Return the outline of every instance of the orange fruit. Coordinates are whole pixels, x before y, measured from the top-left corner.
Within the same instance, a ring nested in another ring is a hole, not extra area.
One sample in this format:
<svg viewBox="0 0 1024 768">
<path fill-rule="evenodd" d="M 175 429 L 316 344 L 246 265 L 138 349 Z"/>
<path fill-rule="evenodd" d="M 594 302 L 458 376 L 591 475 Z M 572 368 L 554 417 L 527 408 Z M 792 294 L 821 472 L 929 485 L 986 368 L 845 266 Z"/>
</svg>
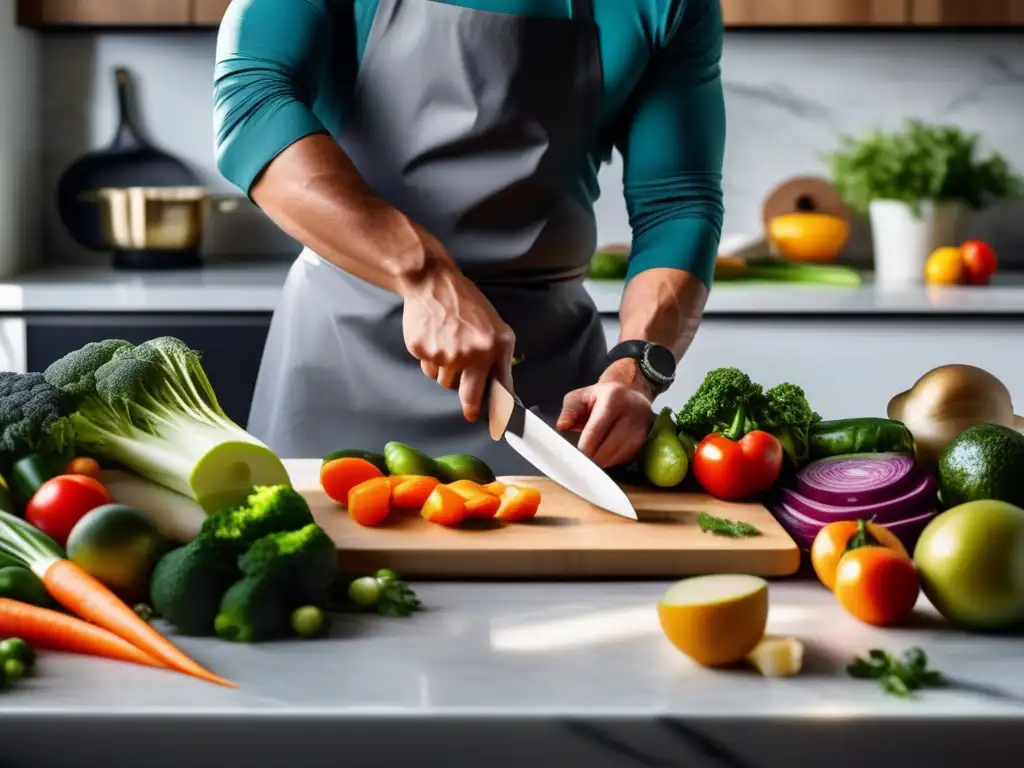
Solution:
<svg viewBox="0 0 1024 768">
<path fill-rule="evenodd" d="M 962 251 L 957 247 L 942 247 L 935 250 L 928 258 L 925 265 L 925 283 L 932 285 L 956 285 L 962 283 L 966 276 L 966 271 Z"/>
<path fill-rule="evenodd" d="M 739 574 L 717 574 L 690 578 L 677 582 L 668 589 L 659 601 L 657 609 L 662 630 L 671 643 L 679 650 L 699 664 L 707 666 L 719 666 L 731 664 L 744 660 L 764 638 L 768 612 L 768 583 L 761 578 Z"/>
</svg>

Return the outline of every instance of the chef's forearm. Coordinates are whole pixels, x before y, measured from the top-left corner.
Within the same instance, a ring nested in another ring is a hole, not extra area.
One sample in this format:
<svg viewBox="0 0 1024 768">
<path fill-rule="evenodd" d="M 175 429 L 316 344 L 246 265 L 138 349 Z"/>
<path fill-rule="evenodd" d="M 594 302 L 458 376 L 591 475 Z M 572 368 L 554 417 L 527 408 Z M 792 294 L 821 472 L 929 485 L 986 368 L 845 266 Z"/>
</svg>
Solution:
<svg viewBox="0 0 1024 768">
<path fill-rule="evenodd" d="M 707 298 L 707 290 L 703 282 L 691 273 L 679 269 L 659 268 L 644 271 L 628 281 L 620 307 L 620 341 L 641 340 L 653 342 L 671 349 L 678 361 L 682 357 L 696 333 Z"/>
<path fill-rule="evenodd" d="M 282 229 L 318 254 L 347 272 L 391 292 L 405 294 L 421 281 L 426 274 L 455 267 L 448 253 L 400 212 L 375 194 L 337 143 L 326 134 L 314 134 L 295 142 L 271 162 L 251 189 L 251 197 Z"/>
</svg>

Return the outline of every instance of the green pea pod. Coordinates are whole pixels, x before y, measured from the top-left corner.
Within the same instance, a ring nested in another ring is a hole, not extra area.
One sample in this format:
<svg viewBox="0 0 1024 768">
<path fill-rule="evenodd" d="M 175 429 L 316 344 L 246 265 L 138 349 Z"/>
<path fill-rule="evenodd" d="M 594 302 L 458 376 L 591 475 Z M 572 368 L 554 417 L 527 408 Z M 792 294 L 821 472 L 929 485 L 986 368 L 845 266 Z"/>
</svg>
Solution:
<svg viewBox="0 0 1024 768">
<path fill-rule="evenodd" d="M 883 418 L 865 417 L 818 422 L 810 427 L 809 434 L 809 446 L 811 460 L 835 456 L 863 453 L 904 453 L 914 451 L 913 437 L 910 431 L 902 422 Z"/>
</svg>

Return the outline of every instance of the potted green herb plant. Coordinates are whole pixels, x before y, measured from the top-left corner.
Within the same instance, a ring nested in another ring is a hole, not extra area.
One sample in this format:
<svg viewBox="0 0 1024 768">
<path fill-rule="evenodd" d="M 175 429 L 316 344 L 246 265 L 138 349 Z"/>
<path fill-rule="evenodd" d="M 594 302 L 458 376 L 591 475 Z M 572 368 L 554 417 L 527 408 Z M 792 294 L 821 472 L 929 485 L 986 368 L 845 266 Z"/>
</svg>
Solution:
<svg viewBox="0 0 1024 768">
<path fill-rule="evenodd" d="M 912 119 L 899 130 L 888 132 L 876 129 L 861 138 L 842 136 L 840 148 L 827 157 L 834 185 L 846 204 L 854 211 L 869 218 L 872 231 L 876 284 L 882 287 L 899 287 L 922 282 L 926 258 L 938 247 L 957 244 L 956 230 L 964 213 L 996 201 L 1024 196 L 1024 181 L 1012 171 L 1004 157 L 997 152 L 981 158 L 978 147 L 979 137 L 952 126 L 926 124 Z"/>
</svg>

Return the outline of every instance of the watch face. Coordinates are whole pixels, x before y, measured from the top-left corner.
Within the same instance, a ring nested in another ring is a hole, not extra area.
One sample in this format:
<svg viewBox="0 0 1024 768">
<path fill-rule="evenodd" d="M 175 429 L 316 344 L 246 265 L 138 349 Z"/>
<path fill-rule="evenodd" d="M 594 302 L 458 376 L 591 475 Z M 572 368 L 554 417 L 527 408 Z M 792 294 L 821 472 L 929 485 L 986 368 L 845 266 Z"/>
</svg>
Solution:
<svg viewBox="0 0 1024 768">
<path fill-rule="evenodd" d="M 676 366 L 676 361 L 670 350 L 661 346 L 652 346 L 647 349 L 647 362 L 654 371 L 665 378 L 669 378 L 673 377 Z"/>
</svg>

